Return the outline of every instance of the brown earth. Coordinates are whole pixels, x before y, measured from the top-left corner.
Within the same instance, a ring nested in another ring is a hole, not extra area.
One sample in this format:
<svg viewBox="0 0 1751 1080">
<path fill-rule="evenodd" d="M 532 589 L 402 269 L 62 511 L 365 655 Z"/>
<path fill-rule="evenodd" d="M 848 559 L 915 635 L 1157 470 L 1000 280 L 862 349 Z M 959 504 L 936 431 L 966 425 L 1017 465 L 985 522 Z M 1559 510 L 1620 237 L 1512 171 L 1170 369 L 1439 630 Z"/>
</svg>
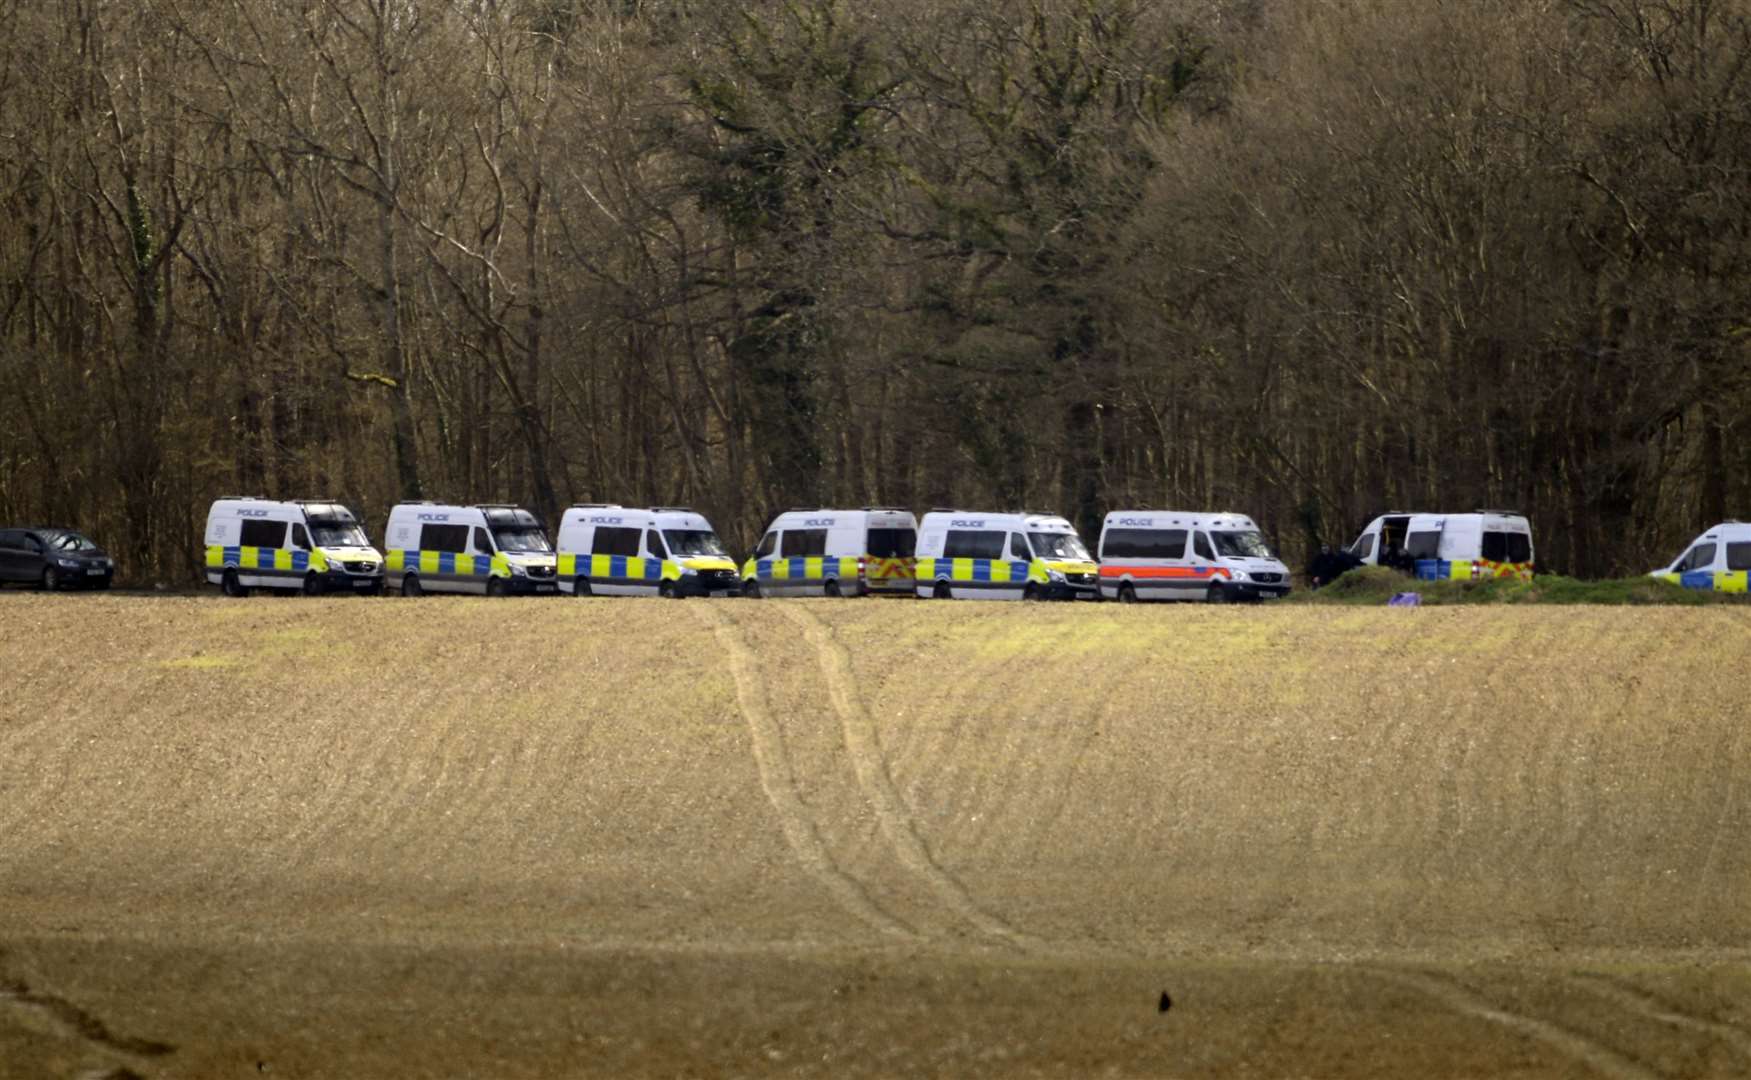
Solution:
<svg viewBox="0 0 1751 1080">
<path fill-rule="evenodd" d="M 858 601 L 340 600 L 48 596 L 0 596 L 0 1077 L 1105 1076 L 1729 1076 L 1751 1074 L 1751 616 L 1739 609 L 1230 609 Z"/>
</svg>

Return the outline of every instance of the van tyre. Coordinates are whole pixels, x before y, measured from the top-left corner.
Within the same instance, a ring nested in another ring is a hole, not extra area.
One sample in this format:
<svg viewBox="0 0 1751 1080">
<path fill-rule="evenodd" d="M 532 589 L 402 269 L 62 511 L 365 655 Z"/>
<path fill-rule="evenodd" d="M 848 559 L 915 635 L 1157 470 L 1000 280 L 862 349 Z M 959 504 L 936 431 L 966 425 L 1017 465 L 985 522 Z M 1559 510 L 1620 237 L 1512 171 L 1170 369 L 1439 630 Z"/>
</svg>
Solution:
<svg viewBox="0 0 1751 1080">
<path fill-rule="evenodd" d="M 742 596 L 751 599 L 761 599 L 763 595 L 758 581 L 754 579 L 749 579 L 742 585 Z"/>
<path fill-rule="evenodd" d="M 674 584 L 668 581 L 664 581 L 658 585 L 658 597 L 666 599 L 676 599 L 678 594 Z"/>
<path fill-rule="evenodd" d="M 1205 599 L 1207 603 L 1216 604 L 1222 604 L 1230 602 L 1230 597 L 1226 589 L 1218 584 L 1211 584 L 1208 588 Z"/>
<path fill-rule="evenodd" d="M 489 597 L 500 597 L 505 595 L 505 583 L 503 579 L 496 576 L 488 577 L 486 588 L 486 595 Z"/>
<path fill-rule="evenodd" d="M 303 578 L 302 589 L 305 596 L 319 596 L 323 594 L 324 590 L 323 584 L 320 578 L 314 574 L 308 574 Z"/>
<path fill-rule="evenodd" d="M 592 595 L 589 581 L 585 578 L 579 577 L 574 582 L 574 596 L 581 597 L 588 597 Z"/>
<path fill-rule="evenodd" d="M 933 593 L 933 599 L 952 599 L 952 590 L 946 581 L 938 581 L 935 586 Z"/>
<path fill-rule="evenodd" d="M 233 598 L 242 598 L 249 596 L 249 590 L 240 583 L 239 577 L 235 569 L 228 569 L 223 572 L 221 587 L 223 595 Z"/>
<path fill-rule="evenodd" d="M 1037 585 L 1033 583 L 1029 583 L 1023 589 L 1022 599 L 1029 602 L 1042 600 L 1041 592 Z"/>
<path fill-rule="evenodd" d="M 832 598 L 839 598 L 843 596 L 837 579 L 829 579 L 825 582 L 824 589 L 825 596 Z"/>
<path fill-rule="evenodd" d="M 1137 597 L 1133 585 L 1129 583 L 1122 583 L 1119 589 L 1117 598 L 1120 603 L 1127 604 L 1131 604 L 1137 602 Z"/>
<path fill-rule="evenodd" d="M 406 574 L 402 580 L 400 592 L 403 597 L 419 597 L 423 595 L 423 589 L 417 576 L 413 574 Z"/>
</svg>

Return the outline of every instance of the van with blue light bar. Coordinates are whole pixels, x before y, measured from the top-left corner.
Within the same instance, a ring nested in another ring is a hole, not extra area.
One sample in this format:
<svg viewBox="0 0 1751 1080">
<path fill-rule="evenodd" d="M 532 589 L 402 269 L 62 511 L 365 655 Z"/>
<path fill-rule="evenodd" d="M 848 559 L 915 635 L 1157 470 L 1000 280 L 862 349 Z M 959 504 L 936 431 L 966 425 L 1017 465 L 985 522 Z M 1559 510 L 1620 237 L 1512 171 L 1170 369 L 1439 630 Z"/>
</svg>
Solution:
<svg viewBox="0 0 1751 1080">
<path fill-rule="evenodd" d="M 1744 594 L 1748 592 L 1748 579 L 1751 575 L 1751 524 L 1729 519 L 1697 536 L 1669 566 L 1650 572 L 1652 576 L 1692 589 Z"/>
<path fill-rule="evenodd" d="M 539 519 L 524 508 L 503 504 L 453 505 L 423 502 L 398 504 L 391 511 L 385 533 L 388 585 L 407 597 L 433 593 L 454 593 L 478 595 L 552 595 L 557 592 L 555 552 Z"/>
<path fill-rule="evenodd" d="M 250 496 L 224 496 L 212 502 L 206 524 L 204 559 L 206 579 L 231 597 L 247 596 L 251 588 L 302 592 L 306 594 L 343 593 L 378 595 L 383 591 L 385 558 L 370 543 L 357 517 L 345 506 L 329 498 L 283 501 Z"/>
</svg>

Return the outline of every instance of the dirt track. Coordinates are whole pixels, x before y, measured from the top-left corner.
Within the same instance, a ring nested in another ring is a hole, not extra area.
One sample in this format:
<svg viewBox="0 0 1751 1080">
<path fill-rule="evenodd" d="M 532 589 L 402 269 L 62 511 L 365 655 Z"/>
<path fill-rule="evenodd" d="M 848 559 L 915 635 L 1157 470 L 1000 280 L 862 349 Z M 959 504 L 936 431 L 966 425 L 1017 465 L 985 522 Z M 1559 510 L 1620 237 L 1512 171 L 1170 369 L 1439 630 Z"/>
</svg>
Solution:
<svg viewBox="0 0 1751 1080">
<path fill-rule="evenodd" d="M 1731 1076 L 1751 1073 L 1751 616 L 1738 609 L 1233 610 L 885 602 L 407 601 L 56 597 L 0 596 L 0 1077 L 727 1075 Z"/>
</svg>

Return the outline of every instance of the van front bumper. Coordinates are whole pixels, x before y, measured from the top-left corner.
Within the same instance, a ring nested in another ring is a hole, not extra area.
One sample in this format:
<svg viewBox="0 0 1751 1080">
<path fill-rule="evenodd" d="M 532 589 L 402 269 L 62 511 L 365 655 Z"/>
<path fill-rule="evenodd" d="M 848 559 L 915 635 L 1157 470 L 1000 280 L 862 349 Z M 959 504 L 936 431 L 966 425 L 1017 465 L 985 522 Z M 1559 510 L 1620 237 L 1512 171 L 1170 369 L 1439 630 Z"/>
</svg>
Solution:
<svg viewBox="0 0 1751 1080">
<path fill-rule="evenodd" d="M 1276 599 L 1288 596 L 1292 590 L 1288 581 L 1277 584 L 1246 582 L 1233 582 L 1223 586 L 1238 599 L 1249 600 L 1261 600 Z"/>
<path fill-rule="evenodd" d="M 1049 583 L 1041 588 L 1041 595 L 1048 600 L 1099 600 L 1098 585 L 1092 580 L 1088 583 L 1074 582 L 1055 582 Z M 1092 575 L 1085 575 L 1092 579 Z"/>
<path fill-rule="evenodd" d="M 741 594 L 741 583 L 735 571 L 710 570 L 682 575 L 674 581 L 677 593 L 684 597 L 737 596 Z"/>
<path fill-rule="evenodd" d="M 373 593 L 382 591 L 385 575 L 380 571 L 373 573 L 355 574 L 340 570 L 330 570 L 316 575 L 324 591 L 331 593 Z"/>
</svg>

